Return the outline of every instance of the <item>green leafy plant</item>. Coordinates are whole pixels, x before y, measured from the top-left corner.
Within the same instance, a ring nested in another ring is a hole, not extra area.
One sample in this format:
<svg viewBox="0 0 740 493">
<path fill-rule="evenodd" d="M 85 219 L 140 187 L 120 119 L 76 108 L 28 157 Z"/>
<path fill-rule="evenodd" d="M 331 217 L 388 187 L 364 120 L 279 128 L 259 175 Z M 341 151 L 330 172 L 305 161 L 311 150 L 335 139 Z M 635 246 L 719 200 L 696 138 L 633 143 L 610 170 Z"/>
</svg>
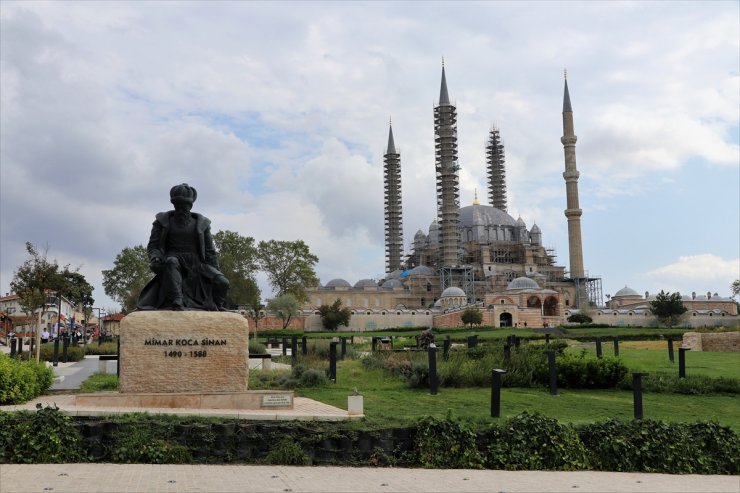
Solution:
<svg viewBox="0 0 740 493">
<path fill-rule="evenodd" d="M 277 465 L 304 465 L 308 464 L 309 457 L 303 450 L 300 444 L 294 438 L 283 438 L 272 445 L 265 459 L 265 463 Z"/>
<path fill-rule="evenodd" d="M 438 419 L 430 417 L 421 420 L 418 424 L 416 430 L 415 448 L 421 465 L 428 468 L 481 468 L 483 464 L 483 459 L 476 446 L 476 433 L 466 424 L 457 419 L 453 419 L 448 412 L 446 419 Z"/>
<path fill-rule="evenodd" d="M 33 361 L 22 361 L 10 357 L 4 353 L 0 353 L 0 404 L 19 404 L 27 401 L 41 394 L 53 384 L 53 370 L 40 363 Z"/>
</svg>

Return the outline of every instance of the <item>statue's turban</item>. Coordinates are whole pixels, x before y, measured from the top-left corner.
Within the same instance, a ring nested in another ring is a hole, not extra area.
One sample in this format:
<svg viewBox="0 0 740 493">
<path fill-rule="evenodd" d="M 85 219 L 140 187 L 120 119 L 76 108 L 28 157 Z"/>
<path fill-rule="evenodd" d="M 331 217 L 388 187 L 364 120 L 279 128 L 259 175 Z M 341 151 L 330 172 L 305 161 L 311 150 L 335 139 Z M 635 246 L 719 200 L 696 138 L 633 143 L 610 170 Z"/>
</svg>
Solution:
<svg viewBox="0 0 740 493">
<path fill-rule="evenodd" d="M 177 202 L 184 202 L 192 204 L 197 198 L 197 193 L 195 189 L 186 183 L 182 183 L 184 184 L 177 185 L 171 188 L 170 193 L 170 199 L 171 203 L 175 204 Z"/>
</svg>

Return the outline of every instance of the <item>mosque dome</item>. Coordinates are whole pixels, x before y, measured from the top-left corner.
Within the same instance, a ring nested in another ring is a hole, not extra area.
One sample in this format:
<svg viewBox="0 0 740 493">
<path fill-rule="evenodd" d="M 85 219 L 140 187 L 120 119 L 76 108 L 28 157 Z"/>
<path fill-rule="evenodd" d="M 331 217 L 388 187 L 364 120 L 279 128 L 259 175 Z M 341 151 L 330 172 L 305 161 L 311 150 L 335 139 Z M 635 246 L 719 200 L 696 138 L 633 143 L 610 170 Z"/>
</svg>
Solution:
<svg viewBox="0 0 740 493">
<path fill-rule="evenodd" d="M 415 267 L 411 270 L 409 274 L 411 275 L 424 276 L 433 276 L 435 275 L 435 271 L 431 268 L 427 266 L 421 265 Z"/>
<path fill-rule="evenodd" d="M 525 227 L 526 229 L 526 225 L 525 223 L 521 217 L 519 217 L 516 222 L 516 225 L 519 227 Z"/>
<path fill-rule="evenodd" d="M 442 298 L 451 297 L 466 297 L 465 293 L 461 288 L 452 286 L 447 288 L 442 292 L 440 297 Z"/>
<path fill-rule="evenodd" d="M 394 288 L 403 287 L 403 284 L 397 279 L 387 279 L 382 285 L 383 288 Z"/>
<path fill-rule="evenodd" d="M 541 233 L 541 230 L 537 224 L 536 223 L 532 225 L 531 232 L 533 234 L 537 233 Z"/>
<path fill-rule="evenodd" d="M 416 239 L 424 239 L 426 236 L 420 228 L 416 233 L 414 237 Z"/>
<path fill-rule="evenodd" d="M 459 213 L 459 223 L 460 227 L 484 226 L 498 226 L 502 225 L 509 226 L 516 226 L 517 222 L 509 215 L 505 212 L 491 206 L 485 205 L 473 205 L 460 208 Z"/>
<path fill-rule="evenodd" d="M 439 225 L 437 220 L 434 220 L 430 225 L 429 229 L 430 231 L 439 229 Z"/>
<path fill-rule="evenodd" d="M 354 286 L 354 288 L 374 287 L 378 286 L 377 282 L 371 279 L 364 279 L 357 281 Z"/>
<path fill-rule="evenodd" d="M 509 290 L 537 289 L 540 289 L 539 285 L 533 280 L 527 277 L 519 277 L 512 280 L 508 285 L 506 289 Z"/>
<path fill-rule="evenodd" d="M 614 296 L 612 297 L 627 296 L 639 296 L 641 295 L 634 290 L 626 286 L 625 287 L 616 292 Z"/>
<path fill-rule="evenodd" d="M 335 288 L 344 287 L 349 288 L 351 287 L 350 283 L 343 279 L 338 278 L 330 281 L 324 286 L 327 288 Z"/>
</svg>

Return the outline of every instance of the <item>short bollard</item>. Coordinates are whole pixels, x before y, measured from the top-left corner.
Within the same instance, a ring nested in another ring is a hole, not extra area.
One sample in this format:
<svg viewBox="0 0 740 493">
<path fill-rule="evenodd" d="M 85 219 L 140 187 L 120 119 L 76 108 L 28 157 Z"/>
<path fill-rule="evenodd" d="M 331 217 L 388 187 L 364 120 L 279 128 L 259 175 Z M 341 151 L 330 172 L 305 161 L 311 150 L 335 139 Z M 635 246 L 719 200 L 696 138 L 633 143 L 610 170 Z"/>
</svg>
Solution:
<svg viewBox="0 0 740 493">
<path fill-rule="evenodd" d="M 56 367 L 58 366 L 59 348 L 59 339 L 57 336 L 54 340 L 53 361 L 53 366 Z"/>
<path fill-rule="evenodd" d="M 12 337 L 10 343 L 10 355 L 11 357 L 15 356 L 17 349 L 17 345 L 16 347 L 17 341 L 15 337 Z"/>
<path fill-rule="evenodd" d="M 341 338 L 341 355 L 339 359 L 344 360 L 346 355 L 347 349 L 347 339 L 344 335 Z"/>
<path fill-rule="evenodd" d="M 545 335 L 545 343 L 549 345 L 550 343 L 550 335 L 551 334 L 547 333 Z"/>
<path fill-rule="evenodd" d="M 508 342 L 506 343 L 505 343 L 503 347 L 504 351 L 504 357 L 506 360 L 510 359 L 511 355 L 511 346 Z"/>
<path fill-rule="evenodd" d="M 436 348 L 432 343 L 428 349 L 429 384 L 430 395 L 437 395 L 438 391 L 438 381 L 436 361 Z"/>
<path fill-rule="evenodd" d="M 17 337 L 17 354 L 20 358 L 22 356 L 23 350 L 23 337 Z"/>
<path fill-rule="evenodd" d="M 672 337 L 669 336 L 667 340 L 668 344 L 668 349 L 669 359 L 672 363 L 676 362 L 674 360 L 674 354 L 673 341 Z"/>
<path fill-rule="evenodd" d="M 555 357 L 555 352 L 551 350 L 547 351 L 549 374 L 549 383 L 550 395 L 555 396 L 557 395 L 557 373 Z"/>
<path fill-rule="evenodd" d="M 336 368 L 337 358 L 337 342 L 330 342 L 329 361 L 329 378 L 332 382 L 336 383 L 336 376 L 337 372 Z"/>
<path fill-rule="evenodd" d="M 297 361 L 298 349 L 298 336 L 294 334 L 291 338 L 291 354 L 292 362 L 294 365 Z"/>
<path fill-rule="evenodd" d="M 372 349 L 371 349 L 374 353 L 377 349 L 377 342 L 378 338 L 376 337 L 372 337 Z"/>
<path fill-rule="evenodd" d="M 633 391 L 634 413 L 634 419 L 642 419 L 643 417 L 642 387 L 641 382 L 641 377 L 650 375 L 648 373 L 633 373 Z"/>
<path fill-rule="evenodd" d="M 62 360 L 63 364 L 68 362 L 68 356 L 69 338 L 65 336 L 63 339 Z"/>
<path fill-rule="evenodd" d="M 614 336 L 613 339 L 614 356 L 617 357 L 619 356 L 619 340 L 618 336 Z"/>
<path fill-rule="evenodd" d="M 679 347 L 679 378 L 686 378 L 685 359 L 685 353 L 691 349 L 689 348 L 685 348 L 681 347 L 680 349 Z"/>
<path fill-rule="evenodd" d="M 598 336 L 595 341 L 596 349 L 596 354 L 597 358 L 602 358 L 602 347 L 601 340 Z"/>
<path fill-rule="evenodd" d="M 477 335 L 472 335 L 467 338 L 468 348 L 473 348 L 477 346 Z"/>
<path fill-rule="evenodd" d="M 120 337 L 121 336 L 117 337 L 117 358 L 116 363 L 117 369 L 116 373 L 118 378 L 120 378 L 121 360 L 120 339 Z"/>
<path fill-rule="evenodd" d="M 286 337 L 282 337 L 282 355 L 285 356 L 287 355 L 287 339 Z"/>
<path fill-rule="evenodd" d="M 500 417 L 500 402 L 501 380 L 502 375 L 506 373 L 506 371 L 501 369 L 492 369 L 492 382 L 491 405 L 491 417 L 497 418 Z"/>
<path fill-rule="evenodd" d="M 302 355 L 306 356 L 308 354 L 307 343 L 307 338 L 306 336 L 302 336 Z"/>
<path fill-rule="evenodd" d="M 515 347 L 519 348 L 521 343 L 521 338 L 518 336 L 513 336 L 513 338 L 512 339 Z"/>
<path fill-rule="evenodd" d="M 450 347 L 451 347 L 451 341 L 450 336 L 448 336 L 444 339 L 443 344 L 443 357 L 445 361 L 448 360 Z"/>
</svg>

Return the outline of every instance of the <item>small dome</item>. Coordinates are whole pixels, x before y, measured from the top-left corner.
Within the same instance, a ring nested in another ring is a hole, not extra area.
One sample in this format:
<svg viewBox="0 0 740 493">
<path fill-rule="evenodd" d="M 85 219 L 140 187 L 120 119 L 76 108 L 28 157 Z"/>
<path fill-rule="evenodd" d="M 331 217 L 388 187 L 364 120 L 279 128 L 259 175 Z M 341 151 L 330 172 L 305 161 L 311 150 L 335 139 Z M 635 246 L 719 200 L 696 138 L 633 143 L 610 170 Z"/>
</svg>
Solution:
<svg viewBox="0 0 740 493">
<path fill-rule="evenodd" d="M 379 286 L 378 285 L 375 280 L 369 279 L 364 279 L 357 281 L 354 286 L 354 288 L 375 287 Z"/>
<path fill-rule="evenodd" d="M 431 268 L 427 266 L 421 265 L 415 267 L 411 270 L 410 275 L 425 276 L 434 276 L 435 274 L 434 270 Z"/>
<path fill-rule="evenodd" d="M 531 232 L 532 234 L 537 233 L 541 233 L 541 231 L 538 225 L 536 223 L 532 225 Z"/>
<path fill-rule="evenodd" d="M 533 280 L 529 278 L 525 277 L 519 277 L 512 280 L 508 285 L 506 289 L 509 290 L 537 289 L 540 289 L 539 285 Z"/>
<path fill-rule="evenodd" d="M 347 288 L 351 287 L 350 283 L 343 279 L 334 279 L 328 282 L 325 286 L 327 288 L 347 287 Z"/>
<path fill-rule="evenodd" d="M 426 236 L 420 228 L 416 233 L 414 237 L 416 239 L 424 239 Z"/>
<path fill-rule="evenodd" d="M 516 226 L 521 227 L 526 227 L 526 225 L 522 218 L 520 217 L 519 217 L 516 222 Z"/>
<path fill-rule="evenodd" d="M 430 231 L 439 229 L 439 225 L 437 220 L 434 220 L 430 225 L 429 229 Z"/>
<path fill-rule="evenodd" d="M 398 270 L 395 270 L 389 274 L 388 275 L 387 279 L 399 279 L 401 275 L 404 271 L 400 269 L 396 269 Z"/>
<path fill-rule="evenodd" d="M 383 288 L 394 288 L 403 287 L 403 285 L 399 280 L 395 279 L 387 279 L 382 285 Z"/>
<path fill-rule="evenodd" d="M 465 293 L 461 288 L 452 286 L 454 287 L 449 287 L 444 290 L 441 295 L 441 298 L 452 297 L 466 297 Z"/>
<path fill-rule="evenodd" d="M 636 291 L 626 286 L 618 291 L 617 292 L 613 297 L 628 296 L 641 296 Z"/>
</svg>

